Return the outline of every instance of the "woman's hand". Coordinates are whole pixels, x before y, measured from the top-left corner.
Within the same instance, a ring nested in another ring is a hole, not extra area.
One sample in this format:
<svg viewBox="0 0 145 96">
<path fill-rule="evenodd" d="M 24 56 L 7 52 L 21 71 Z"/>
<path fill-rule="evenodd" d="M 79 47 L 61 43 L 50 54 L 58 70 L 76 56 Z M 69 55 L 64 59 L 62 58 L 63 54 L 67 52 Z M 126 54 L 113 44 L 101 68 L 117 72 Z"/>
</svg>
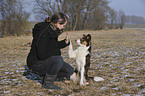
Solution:
<svg viewBox="0 0 145 96">
<path fill-rule="evenodd" d="M 70 43 L 69 42 L 69 36 L 68 38 L 69 32 L 67 32 L 66 35 L 67 35 L 66 38 L 66 44 Z"/>
</svg>

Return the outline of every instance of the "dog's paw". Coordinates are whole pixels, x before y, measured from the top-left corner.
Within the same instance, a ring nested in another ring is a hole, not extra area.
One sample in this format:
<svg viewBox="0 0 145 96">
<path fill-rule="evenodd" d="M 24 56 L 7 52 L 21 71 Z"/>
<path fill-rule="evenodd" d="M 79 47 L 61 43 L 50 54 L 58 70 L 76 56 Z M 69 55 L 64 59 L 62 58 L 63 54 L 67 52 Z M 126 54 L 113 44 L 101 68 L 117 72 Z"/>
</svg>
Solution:
<svg viewBox="0 0 145 96">
<path fill-rule="evenodd" d="M 81 82 L 80 81 L 80 86 L 85 86 L 86 84 L 87 83 Z"/>
<path fill-rule="evenodd" d="M 75 72 L 74 74 L 70 76 L 70 80 L 74 81 L 72 82 L 76 84 L 77 84 L 77 80 L 78 82 L 77 77 Z"/>
<path fill-rule="evenodd" d="M 72 49 L 72 44 L 70 39 L 70 42 L 69 49 Z"/>
<path fill-rule="evenodd" d="M 80 84 L 80 86 L 84 86 L 84 84 Z"/>
</svg>

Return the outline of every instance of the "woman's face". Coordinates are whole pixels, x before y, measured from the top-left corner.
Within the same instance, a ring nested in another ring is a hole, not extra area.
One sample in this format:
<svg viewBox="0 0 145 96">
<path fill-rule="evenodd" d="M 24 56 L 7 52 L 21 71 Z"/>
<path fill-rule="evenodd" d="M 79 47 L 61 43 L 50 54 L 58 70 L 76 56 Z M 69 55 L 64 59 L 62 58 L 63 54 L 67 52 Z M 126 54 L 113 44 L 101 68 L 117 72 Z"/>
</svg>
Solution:
<svg viewBox="0 0 145 96">
<path fill-rule="evenodd" d="M 56 25 L 60 30 L 66 28 L 64 27 L 67 23 L 67 20 L 65 23 L 60 25 L 59 21 L 57 24 L 56 22 Z"/>
</svg>

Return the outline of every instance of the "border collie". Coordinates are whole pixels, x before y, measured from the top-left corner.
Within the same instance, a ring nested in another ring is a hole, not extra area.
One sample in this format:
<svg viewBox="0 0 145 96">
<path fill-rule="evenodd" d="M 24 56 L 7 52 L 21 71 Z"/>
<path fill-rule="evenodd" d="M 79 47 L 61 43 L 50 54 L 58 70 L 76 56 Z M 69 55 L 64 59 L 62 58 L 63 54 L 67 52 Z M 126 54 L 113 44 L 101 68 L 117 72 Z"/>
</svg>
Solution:
<svg viewBox="0 0 145 96">
<path fill-rule="evenodd" d="M 90 56 L 91 50 L 91 36 L 90 34 L 86 35 L 85 36 L 84 33 L 82 38 L 77 40 L 76 43 L 80 46 L 75 50 L 73 50 L 72 43 L 70 42 L 69 48 L 68 52 L 69 58 L 72 58 L 76 60 L 76 69 L 74 73 L 71 77 L 71 80 L 73 80 L 73 82 L 78 83 L 79 81 L 79 85 L 82 86 L 86 85 L 87 84 L 86 81 L 87 80 L 89 79 L 88 74 L 87 75 L 90 65 L 90 60 L 91 54 Z M 100 81 L 104 80 L 103 78 L 99 77 L 94 77 L 92 78 L 96 81 Z"/>
</svg>

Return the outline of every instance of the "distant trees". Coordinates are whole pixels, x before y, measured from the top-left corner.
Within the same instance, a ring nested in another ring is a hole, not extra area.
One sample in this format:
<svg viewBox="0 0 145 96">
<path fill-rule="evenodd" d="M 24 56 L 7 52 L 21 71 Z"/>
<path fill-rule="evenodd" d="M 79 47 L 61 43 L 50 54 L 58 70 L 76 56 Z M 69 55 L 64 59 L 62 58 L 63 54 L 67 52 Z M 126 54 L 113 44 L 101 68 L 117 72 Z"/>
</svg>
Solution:
<svg viewBox="0 0 145 96">
<path fill-rule="evenodd" d="M 109 12 L 108 24 L 110 29 L 114 29 L 112 28 L 119 29 L 117 28 L 123 29 L 123 27 L 125 23 L 126 18 L 125 14 L 122 10 L 116 11 L 112 9 L 110 9 Z"/>
<path fill-rule="evenodd" d="M 1 24 L 0 29 L 2 33 L 3 31 L 4 36 L 13 35 L 19 35 L 23 34 L 26 27 L 27 20 L 29 16 L 29 14 L 24 11 L 23 8 L 21 1 L 20 3 L 19 0 L 0 0 L 0 18 Z"/>
<path fill-rule="evenodd" d="M 106 13 L 108 8 L 108 0 L 46 0 L 34 0 L 37 2 L 37 6 L 35 8 L 35 13 L 37 13 L 39 18 L 44 20 L 44 17 L 50 16 L 54 13 L 60 11 L 65 13 L 69 15 L 70 18 L 68 24 L 67 29 L 71 30 L 75 30 L 92 29 L 102 29 L 104 27 L 106 20 L 107 22 L 107 17 Z"/>
<path fill-rule="evenodd" d="M 119 10 L 119 17 L 118 15 L 119 23 L 119 28 L 122 29 L 123 29 L 123 27 L 125 23 L 126 18 L 125 13 L 121 10 Z"/>
<path fill-rule="evenodd" d="M 69 15 L 70 18 L 66 27 L 66 30 L 84 30 L 88 29 L 93 30 L 99 30 L 107 28 L 113 29 L 111 28 L 118 28 L 122 29 L 125 23 L 125 15 L 123 11 L 120 11 L 118 12 L 112 9 L 108 6 L 108 0 L 35 0 L 36 5 L 34 9 L 32 10 L 34 11 L 36 15 L 38 20 L 42 20 L 44 21 L 46 17 L 50 16 L 56 12 L 63 12 Z M 0 0 L 0 22 L 1 20 L 0 27 L 0 31 L 4 33 L 5 36 L 12 35 L 20 35 L 25 33 L 25 29 L 27 29 L 28 21 L 27 21 L 30 15 L 30 14 L 25 11 L 24 11 L 23 7 L 22 0 Z"/>
<path fill-rule="evenodd" d="M 117 15 L 115 11 L 112 9 L 110 9 L 108 13 L 109 13 L 108 18 L 108 25 L 110 26 L 107 26 L 111 29 L 115 26 L 113 25 L 117 25 L 117 20 L 116 15 Z"/>
<path fill-rule="evenodd" d="M 82 30 L 89 29 L 98 30 L 106 28 L 107 22 L 110 29 L 114 28 L 118 28 L 122 29 L 124 25 L 125 19 L 125 14 L 121 11 L 117 12 L 112 9 L 108 6 L 108 0 L 35 0 L 37 4 L 34 10 L 36 11 L 34 11 L 37 15 L 38 19 L 44 20 L 47 16 L 51 16 L 54 13 L 60 11 L 65 13 L 69 15 L 70 18 L 68 24 L 67 29 L 70 30 Z"/>
<path fill-rule="evenodd" d="M 125 23 L 128 24 L 145 24 L 145 19 L 143 17 L 137 16 L 126 16 L 126 20 Z"/>
</svg>

